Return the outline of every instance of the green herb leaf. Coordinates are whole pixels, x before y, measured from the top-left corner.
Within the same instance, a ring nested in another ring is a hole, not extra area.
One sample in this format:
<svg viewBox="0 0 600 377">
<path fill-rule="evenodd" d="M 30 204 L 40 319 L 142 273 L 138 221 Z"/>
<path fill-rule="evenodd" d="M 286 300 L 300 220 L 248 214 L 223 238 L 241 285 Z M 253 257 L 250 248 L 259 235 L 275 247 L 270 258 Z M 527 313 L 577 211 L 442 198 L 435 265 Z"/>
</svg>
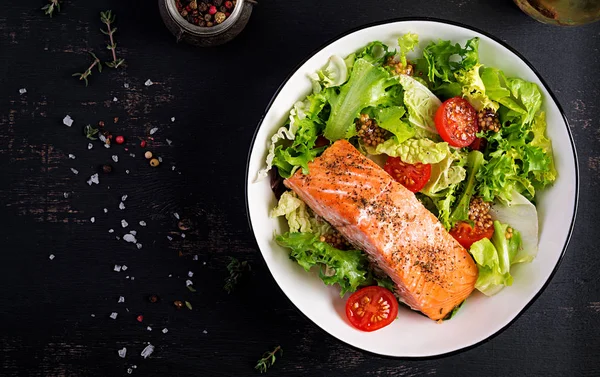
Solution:
<svg viewBox="0 0 600 377">
<path fill-rule="evenodd" d="M 87 138 L 91 140 L 97 140 L 96 134 L 97 135 L 99 131 L 99 129 L 95 128 L 88 124 L 84 128 L 84 133 Z"/>
<path fill-rule="evenodd" d="M 283 351 L 281 347 L 277 346 L 273 351 L 267 352 L 264 353 L 261 359 L 258 360 L 255 369 L 262 373 L 266 373 L 268 369 L 275 363 L 276 359 L 276 355 L 278 352 L 281 357 L 283 355 Z"/>
<path fill-rule="evenodd" d="M 232 293 L 235 287 L 242 276 L 245 272 L 251 270 L 250 264 L 246 261 L 241 262 L 235 258 L 230 257 L 230 263 L 228 264 L 227 269 L 230 275 L 225 281 L 225 285 L 224 288 L 228 293 Z"/>
<path fill-rule="evenodd" d="M 189 301 L 185 301 L 185 303 L 186 307 L 190 310 L 192 310 L 192 305 Z"/>
</svg>

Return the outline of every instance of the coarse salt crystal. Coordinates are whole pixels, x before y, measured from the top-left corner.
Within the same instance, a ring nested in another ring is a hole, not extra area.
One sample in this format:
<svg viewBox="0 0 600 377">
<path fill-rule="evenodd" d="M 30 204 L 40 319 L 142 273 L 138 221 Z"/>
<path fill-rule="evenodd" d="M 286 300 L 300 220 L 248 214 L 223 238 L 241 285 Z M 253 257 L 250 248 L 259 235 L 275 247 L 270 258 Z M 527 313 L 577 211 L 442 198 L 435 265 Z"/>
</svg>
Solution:
<svg viewBox="0 0 600 377">
<path fill-rule="evenodd" d="M 135 236 L 137 233 L 135 230 L 131 230 L 129 233 Z"/>
<path fill-rule="evenodd" d="M 120 240 L 120 237 L 119 236 L 115 236 L 116 240 Z"/>
<path fill-rule="evenodd" d="M 120 202 L 119 207 L 120 210 L 124 210 L 126 208 L 123 202 Z"/>
<path fill-rule="evenodd" d="M 26 93 L 27 93 L 27 92 L 26 88 L 21 88 L 20 90 L 19 88 L 19 93 L 22 95 Z"/>
<path fill-rule="evenodd" d="M 185 233 L 181 233 L 181 238 L 185 238 L 186 237 Z"/>
<path fill-rule="evenodd" d="M 74 159 L 77 157 L 75 155 L 71 154 L 68 155 L 69 159 Z"/>
<path fill-rule="evenodd" d="M 122 271 L 125 271 L 129 268 L 125 265 L 122 266 Z"/>
<path fill-rule="evenodd" d="M 91 217 L 90 220 L 91 223 L 95 223 L 95 217 Z"/>
<path fill-rule="evenodd" d="M 117 97 L 113 97 L 113 102 L 117 102 L 118 101 Z"/>
<path fill-rule="evenodd" d="M 115 319 L 117 318 L 118 314 L 119 313 L 113 312 L 110 314 L 110 318 Z"/>
<path fill-rule="evenodd" d="M 111 147 L 109 144 L 104 144 L 104 147 L 108 149 Z"/>
<path fill-rule="evenodd" d="M 141 226 L 146 226 L 147 225 L 145 221 L 140 221 L 139 224 Z"/>
<path fill-rule="evenodd" d="M 130 153 L 129 156 L 133 158 L 135 158 L 136 155 L 134 153 Z"/>
<path fill-rule="evenodd" d="M 194 273 L 191 271 L 188 272 L 188 277 L 191 277 L 189 278 L 193 277 Z"/>
<path fill-rule="evenodd" d="M 68 198 L 69 197 L 69 193 L 68 192 L 64 192 L 63 194 L 64 198 Z"/>
<path fill-rule="evenodd" d="M 126 174 L 129 174 L 131 172 L 128 170 L 126 170 Z"/>
<path fill-rule="evenodd" d="M 107 210 L 109 209 L 105 208 L 103 209 L 104 213 L 107 213 L 109 211 Z"/>
<path fill-rule="evenodd" d="M 121 271 L 122 266 L 120 265 L 115 265 L 113 269 L 114 271 L 119 272 Z"/>
<path fill-rule="evenodd" d="M 173 213 L 173 215 L 176 219 L 180 219 L 180 217 L 178 213 Z"/>
<path fill-rule="evenodd" d="M 135 280 L 135 277 L 131 276 L 130 279 L 130 280 L 134 281 L 132 280 Z"/>
<path fill-rule="evenodd" d="M 93 175 L 92 175 L 88 181 L 87 180 L 88 185 L 92 186 L 92 183 L 97 184 L 99 184 L 99 177 L 97 173 Z"/>
<path fill-rule="evenodd" d="M 88 143 L 88 150 L 91 150 L 93 148 L 93 144 L 92 143 Z"/>
<path fill-rule="evenodd" d="M 172 145 L 172 140 L 168 139 L 166 139 L 167 144 L 170 146 Z"/>
<path fill-rule="evenodd" d="M 148 326 L 147 327 L 147 331 L 152 331 L 152 327 Z"/>
<path fill-rule="evenodd" d="M 132 368 L 128 368 L 127 370 L 127 374 L 132 374 L 133 372 Z"/>
<path fill-rule="evenodd" d="M 130 87 L 129 83 L 125 83 L 123 84 L 124 88 L 128 89 Z"/>
<path fill-rule="evenodd" d="M 168 277 L 171 278 L 172 276 L 172 274 L 169 274 Z"/>
<path fill-rule="evenodd" d="M 122 221 L 121 219 L 121 224 L 123 228 L 126 228 L 128 225 L 127 221 L 123 219 Z"/>
<path fill-rule="evenodd" d="M 203 265 L 206 265 L 208 263 L 204 262 L 203 261 Z"/>
<path fill-rule="evenodd" d="M 188 279 L 187 281 L 186 279 L 186 286 L 190 286 L 194 284 L 193 283 L 192 281 Z"/>
<path fill-rule="evenodd" d="M 114 231 L 114 229 L 109 229 L 108 231 L 109 233 L 113 233 Z"/>
<path fill-rule="evenodd" d="M 193 258 L 194 261 L 197 261 L 198 259 L 198 255 L 194 255 Z"/>
<path fill-rule="evenodd" d="M 155 134 L 158 130 L 158 127 L 153 127 L 155 128 L 150 129 L 149 134 L 150 132 L 150 136 L 151 135 Z"/>
<path fill-rule="evenodd" d="M 140 243 L 136 243 L 137 248 L 140 249 L 144 246 Z"/>
<path fill-rule="evenodd" d="M 154 84 L 149 78 L 144 84 L 146 86 L 150 86 Z"/>
<path fill-rule="evenodd" d="M 118 162 L 118 156 L 117 155 L 113 155 L 112 158 L 112 159 L 114 162 Z"/>
<path fill-rule="evenodd" d="M 95 314 L 90 314 L 92 315 L 90 316 L 95 318 Z"/>
<path fill-rule="evenodd" d="M 162 332 L 165 334 L 169 331 L 168 330 L 167 328 L 163 328 Z"/>
<path fill-rule="evenodd" d="M 126 201 L 128 197 L 128 195 L 122 195 L 122 196 L 121 200 L 124 201 Z"/>
<path fill-rule="evenodd" d="M 126 234 L 123 236 L 123 240 L 130 243 L 136 243 L 137 241 L 134 235 L 130 234 Z"/>
<path fill-rule="evenodd" d="M 49 260 L 53 260 L 55 257 L 55 255 L 54 254 L 50 254 L 49 256 Z"/>
<path fill-rule="evenodd" d="M 76 169 L 72 168 L 69 169 L 76 175 L 80 172 Z"/>
<path fill-rule="evenodd" d="M 118 354 L 121 358 L 125 358 L 126 357 L 126 353 L 127 351 L 126 347 L 121 348 L 123 349 L 118 350 Z"/>
<path fill-rule="evenodd" d="M 68 115 L 66 115 L 63 119 L 63 124 L 69 127 L 71 127 L 74 122 L 72 118 Z"/>
<path fill-rule="evenodd" d="M 203 333 L 206 334 L 208 333 L 207 330 L 203 330 Z"/>
<path fill-rule="evenodd" d="M 171 117 L 171 122 L 174 122 L 175 121 L 175 117 Z"/>
<path fill-rule="evenodd" d="M 174 239 L 170 236 L 167 236 L 167 238 L 170 242 L 171 241 Z"/>
<path fill-rule="evenodd" d="M 122 303 L 126 301 L 125 300 L 123 296 L 120 296 L 118 300 L 118 303 Z"/>
<path fill-rule="evenodd" d="M 156 159 L 160 160 L 158 161 L 162 163 L 163 161 L 163 160 L 161 156 L 160 156 Z"/>
<path fill-rule="evenodd" d="M 149 343 L 142 351 L 141 354 L 142 357 L 146 358 L 151 355 L 154 351 L 154 347 L 153 345 Z"/>
<path fill-rule="evenodd" d="M 105 143 L 107 139 L 106 138 L 104 135 L 100 134 L 99 137 L 100 141 L 104 142 Z"/>
<path fill-rule="evenodd" d="M 174 165 L 173 165 L 171 168 L 173 172 L 176 168 Z"/>
</svg>

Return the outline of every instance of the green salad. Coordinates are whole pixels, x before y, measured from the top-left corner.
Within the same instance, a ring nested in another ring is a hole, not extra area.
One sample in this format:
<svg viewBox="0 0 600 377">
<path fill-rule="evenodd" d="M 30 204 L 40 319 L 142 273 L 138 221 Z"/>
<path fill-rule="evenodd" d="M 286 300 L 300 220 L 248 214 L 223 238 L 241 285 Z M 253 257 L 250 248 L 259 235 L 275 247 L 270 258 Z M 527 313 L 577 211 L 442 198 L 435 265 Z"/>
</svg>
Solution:
<svg viewBox="0 0 600 377">
<path fill-rule="evenodd" d="M 345 138 L 360 151 L 383 167 L 393 178 L 415 193 L 416 197 L 471 254 L 478 267 L 479 275 L 475 288 L 489 296 L 512 284 L 511 268 L 514 264 L 533 261 L 537 253 L 538 222 L 535 204 L 537 193 L 555 181 L 557 174 L 554 166 L 551 141 L 546 137 L 546 118 L 542 109 L 543 96 L 537 85 L 484 64 L 479 59 L 479 38 L 473 38 L 462 44 L 441 40 L 420 44 L 418 35 L 409 32 L 398 39 L 398 47 L 375 41 L 347 56 L 332 56 L 324 67 L 309 76 L 313 90 L 290 110 L 289 119 L 271 136 L 265 170 L 259 171 L 259 178 L 270 176 L 273 181 L 289 178 L 298 170 L 309 174 L 308 163 L 316 158 L 333 142 Z M 342 295 L 368 285 L 380 285 L 394 291 L 394 283 L 371 263 L 366 253 L 353 247 L 291 191 L 277 192 L 278 204 L 271 211 L 271 217 L 284 216 L 290 229 L 275 236 L 277 243 L 289 249 L 291 258 L 307 270 L 318 267 L 321 279 L 327 284 L 338 284 Z"/>
</svg>

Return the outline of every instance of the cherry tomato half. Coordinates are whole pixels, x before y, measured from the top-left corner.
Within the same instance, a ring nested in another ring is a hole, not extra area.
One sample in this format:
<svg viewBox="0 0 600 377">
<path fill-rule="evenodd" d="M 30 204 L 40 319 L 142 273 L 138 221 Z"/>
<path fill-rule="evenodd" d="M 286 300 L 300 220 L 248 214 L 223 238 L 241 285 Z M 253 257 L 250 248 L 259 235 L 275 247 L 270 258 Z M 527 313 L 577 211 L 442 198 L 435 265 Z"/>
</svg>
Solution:
<svg viewBox="0 0 600 377">
<path fill-rule="evenodd" d="M 486 228 L 475 226 L 475 229 L 468 223 L 463 221 L 459 221 L 449 232 L 464 248 L 468 250 L 472 244 L 484 238 L 491 239 L 493 235 L 494 231 L 493 227 Z"/>
<path fill-rule="evenodd" d="M 475 139 L 478 128 L 477 113 L 473 107 L 464 99 L 460 97 L 454 97 L 444 101 L 437 111 L 434 119 L 436 128 L 442 139 L 452 146 L 457 147 L 465 147 L 471 144 Z"/>
<path fill-rule="evenodd" d="M 380 329 L 390 324 L 396 319 L 398 312 L 398 302 L 392 292 L 385 288 L 377 286 L 370 286 L 361 289 L 352 294 L 348 299 L 346 303 L 346 315 L 352 325 L 359 330 L 369 332 Z"/>
<path fill-rule="evenodd" d="M 413 193 L 420 191 L 426 184 L 429 180 L 431 175 L 431 165 L 419 163 L 413 164 L 405 163 L 398 157 L 388 157 L 384 166 L 384 170 L 393 177 L 396 181 L 400 183 Z"/>
</svg>

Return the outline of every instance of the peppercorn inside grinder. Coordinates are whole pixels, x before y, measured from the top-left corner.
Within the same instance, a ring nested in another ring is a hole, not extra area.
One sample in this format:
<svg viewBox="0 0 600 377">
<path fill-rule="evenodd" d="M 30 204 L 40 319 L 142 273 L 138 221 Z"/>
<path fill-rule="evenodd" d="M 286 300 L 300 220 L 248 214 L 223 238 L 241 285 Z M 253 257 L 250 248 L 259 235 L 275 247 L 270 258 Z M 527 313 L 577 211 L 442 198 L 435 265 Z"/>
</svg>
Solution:
<svg viewBox="0 0 600 377">
<path fill-rule="evenodd" d="M 237 0 L 233 1 L 213 0 L 194 0 L 190 1 L 184 0 L 159 0 L 159 10 L 162 18 L 167 28 L 176 38 L 177 42 L 183 41 L 196 46 L 205 47 L 221 45 L 228 42 L 237 36 L 245 27 L 251 15 L 253 6 L 257 2 L 253 0 Z"/>
</svg>

